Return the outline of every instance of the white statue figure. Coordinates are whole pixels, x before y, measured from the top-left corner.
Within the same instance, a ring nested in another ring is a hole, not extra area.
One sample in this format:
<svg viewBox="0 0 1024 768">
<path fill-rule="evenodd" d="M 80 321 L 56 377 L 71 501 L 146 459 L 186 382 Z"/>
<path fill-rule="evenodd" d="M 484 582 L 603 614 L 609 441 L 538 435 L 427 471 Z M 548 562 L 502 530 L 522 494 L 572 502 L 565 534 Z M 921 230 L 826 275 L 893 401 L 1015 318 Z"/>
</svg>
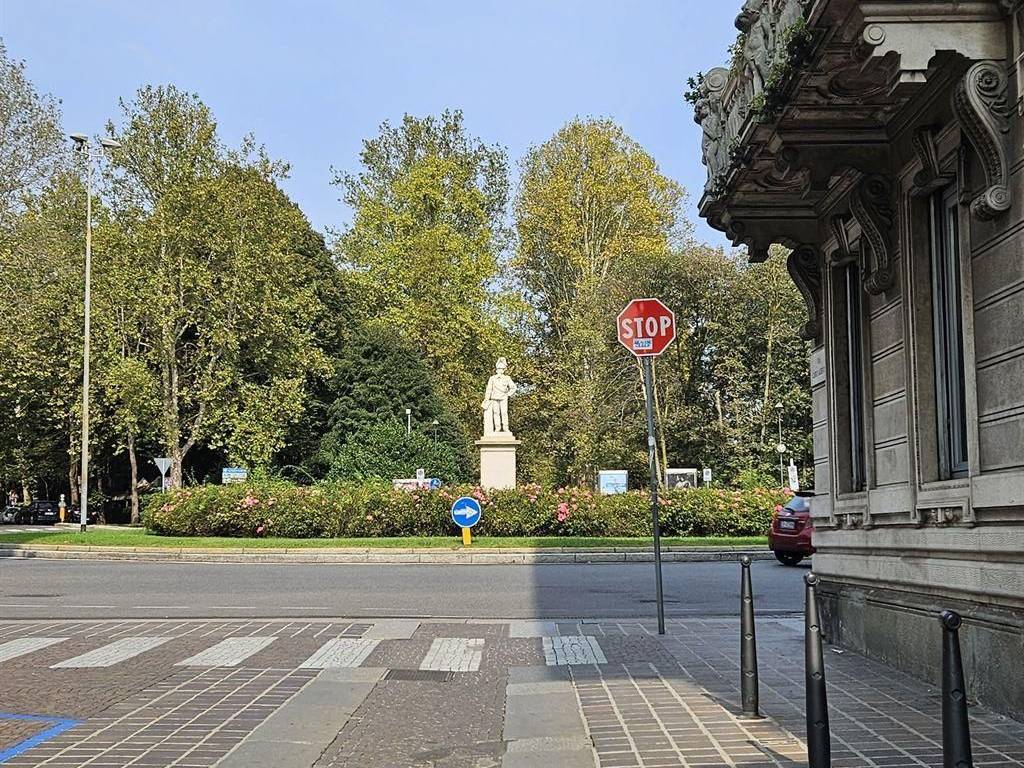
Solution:
<svg viewBox="0 0 1024 768">
<path fill-rule="evenodd" d="M 488 379 L 482 407 L 484 416 L 484 435 L 503 434 L 511 434 L 508 418 L 508 399 L 516 393 L 517 389 L 515 382 L 505 373 L 507 362 L 505 358 L 501 356 L 496 363 L 496 373 Z"/>
</svg>

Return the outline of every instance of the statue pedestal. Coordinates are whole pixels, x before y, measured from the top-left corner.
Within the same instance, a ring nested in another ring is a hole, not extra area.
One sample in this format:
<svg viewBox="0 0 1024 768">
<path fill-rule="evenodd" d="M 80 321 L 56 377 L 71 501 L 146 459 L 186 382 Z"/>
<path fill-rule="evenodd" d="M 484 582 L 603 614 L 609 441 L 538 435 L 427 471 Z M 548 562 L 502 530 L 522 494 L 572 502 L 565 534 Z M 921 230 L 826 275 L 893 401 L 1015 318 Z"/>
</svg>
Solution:
<svg viewBox="0 0 1024 768">
<path fill-rule="evenodd" d="M 487 490 L 495 490 L 514 489 L 516 485 L 516 448 L 522 443 L 510 433 L 499 433 L 485 436 L 475 442 L 480 451 L 480 486 Z"/>
</svg>

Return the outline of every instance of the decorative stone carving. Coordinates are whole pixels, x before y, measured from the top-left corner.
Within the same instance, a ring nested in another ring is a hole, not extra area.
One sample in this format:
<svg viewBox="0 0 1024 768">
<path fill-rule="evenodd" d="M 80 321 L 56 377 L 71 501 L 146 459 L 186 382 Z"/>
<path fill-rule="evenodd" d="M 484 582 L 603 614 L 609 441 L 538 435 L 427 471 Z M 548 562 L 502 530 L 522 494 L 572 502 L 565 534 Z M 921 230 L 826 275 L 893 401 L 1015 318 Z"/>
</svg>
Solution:
<svg viewBox="0 0 1024 768">
<path fill-rule="evenodd" d="M 809 245 L 803 245 L 791 252 L 787 260 L 787 268 L 791 278 L 799 291 L 807 308 L 808 320 L 800 330 L 800 337 L 811 342 L 817 340 L 821 330 L 821 306 L 822 280 L 818 250 Z"/>
<path fill-rule="evenodd" d="M 985 175 L 986 187 L 971 203 L 971 212 L 977 219 L 990 220 L 1010 209 L 1009 169 L 1008 160 L 1009 110 L 1007 102 L 1007 79 L 1001 64 L 991 61 L 981 61 L 971 66 L 954 90 L 952 98 L 953 111 L 960 126 L 978 155 Z"/>
<path fill-rule="evenodd" d="M 851 245 L 847 228 L 847 217 L 840 214 L 836 214 L 831 217 L 829 223 L 837 242 L 837 249 L 832 255 L 830 261 L 833 266 L 837 266 L 845 264 L 849 262 L 855 258 Z"/>
<path fill-rule="evenodd" d="M 881 294 L 893 286 L 895 275 L 892 250 L 891 233 L 894 220 L 891 185 L 887 178 L 879 175 L 870 175 L 863 178 L 850 195 L 850 211 L 861 229 L 861 239 L 862 269 L 867 272 L 864 282 L 865 290 L 872 294 Z"/>
<path fill-rule="evenodd" d="M 750 147 L 743 147 L 741 152 L 735 152 L 738 141 L 751 115 L 753 101 L 763 93 L 774 63 L 784 60 L 787 56 L 785 31 L 801 20 L 805 15 L 808 0 L 746 0 L 736 20 L 736 25 L 743 35 L 736 69 L 717 68 L 706 75 L 697 93 L 693 94 L 696 120 L 702 127 L 704 137 L 702 143 L 704 163 L 708 169 L 708 180 L 704 191 L 712 197 L 718 197 L 722 191 L 722 183 L 733 164 L 742 164 Z"/>
<path fill-rule="evenodd" d="M 808 187 L 810 183 L 810 169 L 798 167 L 799 155 L 795 149 L 786 146 L 776 155 L 772 164 L 767 170 L 762 171 L 751 177 L 750 181 L 755 187 L 767 192 L 774 191 L 799 191 Z"/>
<path fill-rule="evenodd" d="M 922 165 L 922 169 L 914 176 L 911 194 L 919 196 L 927 194 L 950 183 L 954 178 L 952 174 L 944 174 L 941 169 L 934 129 L 928 125 L 915 130 L 912 139 L 914 149 Z"/>
</svg>

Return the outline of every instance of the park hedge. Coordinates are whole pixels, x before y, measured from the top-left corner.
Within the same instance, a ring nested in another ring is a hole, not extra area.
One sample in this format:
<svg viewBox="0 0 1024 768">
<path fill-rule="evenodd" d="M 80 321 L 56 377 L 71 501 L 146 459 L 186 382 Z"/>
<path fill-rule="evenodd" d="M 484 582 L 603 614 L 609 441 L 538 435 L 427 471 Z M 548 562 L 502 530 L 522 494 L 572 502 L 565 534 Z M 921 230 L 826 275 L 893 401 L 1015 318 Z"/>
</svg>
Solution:
<svg viewBox="0 0 1024 768">
<path fill-rule="evenodd" d="M 449 515 L 452 501 L 462 495 L 472 495 L 482 503 L 483 516 L 473 533 L 486 536 L 647 536 L 651 534 L 649 495 L 641 490 L 607 497 L 581 488 L 544 488 L 529 484 L 513 490 L 489 492 L 470 486 L 413 492 L 394 490 L 383 484 L 321 484 L 301 487 L 278 480 L 255 483 L 190 487 L 150 496 L 143 509 L 143 522 L 153 533 L 178 536 L 288 537 L 293 538 L 416 536 L 443 536 L 457 533 Z M 787 500 L 788 491 L 776 489 L 731 490 L 700 488 L 661 492 L 659 498 L 662 534 L 672 536 L 757 536 L 767 534 L 773 509 Z"/>
</svg>

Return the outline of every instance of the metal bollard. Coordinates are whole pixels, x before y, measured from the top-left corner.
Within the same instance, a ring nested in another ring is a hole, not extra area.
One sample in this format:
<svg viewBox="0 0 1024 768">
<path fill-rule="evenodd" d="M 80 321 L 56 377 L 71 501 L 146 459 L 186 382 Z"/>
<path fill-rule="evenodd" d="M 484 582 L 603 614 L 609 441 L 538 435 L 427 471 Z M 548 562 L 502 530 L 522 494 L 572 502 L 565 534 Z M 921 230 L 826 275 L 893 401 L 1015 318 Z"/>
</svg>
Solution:
<svg viewBox="0 0 1024 768">
<path fill-rule="evenodd" d="M 943 768 L 972 768 L 973 764 L 965 683 L 958 631 L 962 623 L 962 618 L 957 612 L 946 610 L 940 616 L 943 629 L 942 688 Z"/>
<path fill-rule="evenodd" d="M 748 718 L 760 718 L 759 707 L 759 691 L 753 597 L 750 569 L 751 561 L 750 556 L 742 556 L 741 561 L 742 570 L 741 587 L 741 688 L 742 716 Z"/>
<path fill-rule="evenodd" d="M 805 667 L 806 689 L 806 721 L 809 768 L 831 768 L 830 734 L 827 695 L 819 611 L 816 594 L 817 577 L 812 573 L 805 575 Z"/>
</svg>

